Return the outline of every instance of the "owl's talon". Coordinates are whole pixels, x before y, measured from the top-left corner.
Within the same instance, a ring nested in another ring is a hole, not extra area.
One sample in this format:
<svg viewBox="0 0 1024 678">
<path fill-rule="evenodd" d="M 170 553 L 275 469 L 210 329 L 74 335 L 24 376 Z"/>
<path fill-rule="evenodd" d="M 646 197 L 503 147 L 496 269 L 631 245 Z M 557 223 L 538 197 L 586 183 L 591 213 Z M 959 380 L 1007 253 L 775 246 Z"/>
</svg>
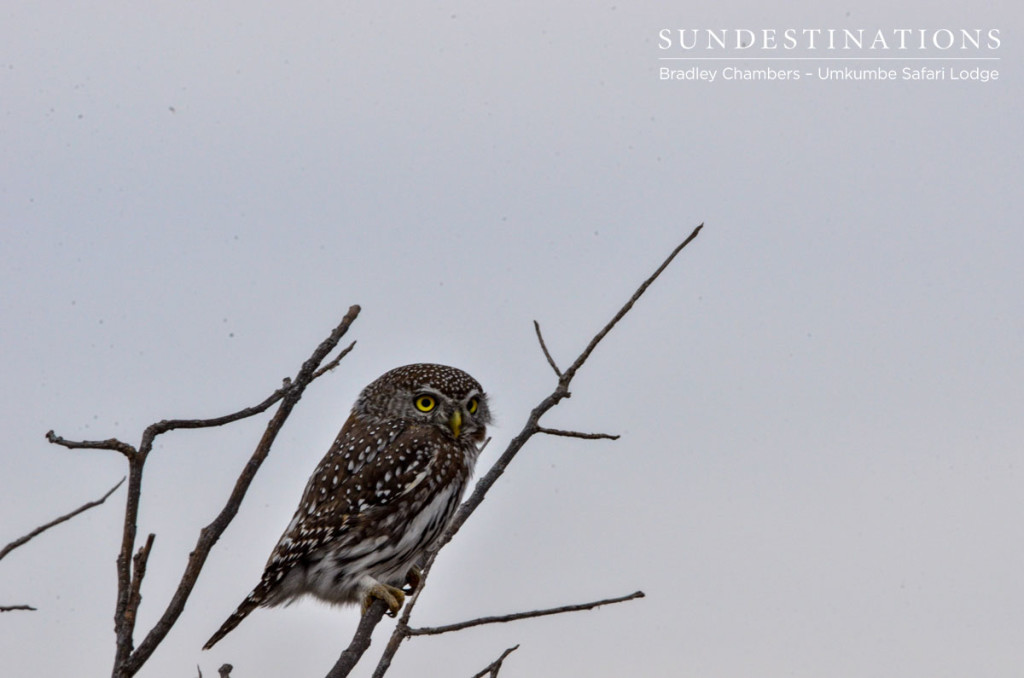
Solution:
<svg viewBox="0 0 1024 678">
<path fill-rule="evenodd" d="M 419 588 L 422 582 L 422 570 L 417 566 L 413 566 L 408 572 L 406 576 L 406 584 L 401 588 L 407 596 L 413 595 Z"/>
<path fill-rule="evenodd" d="M 405 594 L 400 588 L 378 583 L 372 586 L 366 593 L 363 599 L 362 606 L 362 614 L 365 615 L 375 599 L 379 599 L 385 602 L 388 607 L 387 615 L 393 618 L 396 617 L 404 602 Z"/>
</svg>

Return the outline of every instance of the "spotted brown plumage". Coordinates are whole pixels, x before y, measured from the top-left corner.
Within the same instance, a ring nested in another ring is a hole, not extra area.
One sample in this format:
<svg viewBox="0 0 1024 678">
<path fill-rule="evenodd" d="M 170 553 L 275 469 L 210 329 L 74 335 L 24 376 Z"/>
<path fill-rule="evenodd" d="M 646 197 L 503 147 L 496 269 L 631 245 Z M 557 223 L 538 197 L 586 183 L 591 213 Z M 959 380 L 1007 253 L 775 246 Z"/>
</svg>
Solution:
<svg viewBox="0 0 1024 678">
<path fill-rule="evenodd" d="M 362 391 L 340 433 L 308 481 L 299 506 L 267 562 L 261 581 L 203 647 L 208 650 L 257 607 L 287 604 L 306 594 L 334 604 L 361 603 L 365 609 L 374 598 L 382 598 L 394 615 L 403 601 L 402 584 L 416 581 L 415 565 L 425 550 L 438 539 L 454 515 L 471 474 L 490 419 L 487 398 L 478 382 L 460 369 L 434 364 L 413 364 L 388 371 Z"/>
</svg>

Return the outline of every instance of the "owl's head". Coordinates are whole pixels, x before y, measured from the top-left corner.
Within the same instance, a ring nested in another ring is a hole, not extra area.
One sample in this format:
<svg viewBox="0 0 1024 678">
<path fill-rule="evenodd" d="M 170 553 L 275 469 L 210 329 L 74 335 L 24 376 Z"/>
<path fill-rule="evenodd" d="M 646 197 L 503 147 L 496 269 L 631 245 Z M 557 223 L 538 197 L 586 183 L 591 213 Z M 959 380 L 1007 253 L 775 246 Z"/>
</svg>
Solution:
<svg viewBox="0 0 1024 678">
<path fill-rule="evenodd" d="M 377 379 L 363 390 L 356 402 L 354 413 L 380 421 L 396 419 L 411 423 L 435 426 L 456 439 L 468 438 L 478 443 L 484 440 L 487 425 L 491 420 L 487 398 L 479 383 L 467 373 L 452 367 L 434 364 L 413 364 L 393 369 Z"/>
</svg>

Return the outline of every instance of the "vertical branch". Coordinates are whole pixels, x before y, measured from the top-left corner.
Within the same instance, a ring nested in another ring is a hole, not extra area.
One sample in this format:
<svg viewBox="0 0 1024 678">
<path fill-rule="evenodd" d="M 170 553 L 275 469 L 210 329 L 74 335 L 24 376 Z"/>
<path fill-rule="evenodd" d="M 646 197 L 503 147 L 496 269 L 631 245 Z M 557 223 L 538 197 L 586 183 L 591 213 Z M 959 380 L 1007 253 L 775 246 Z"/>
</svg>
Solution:
<svg viewBox="0 0 1024 678">
<path fill-rule="evenodd" d="M 140 548 L 133 558 L 133 569 L 127 607 L 125 615 L 134 628 L 138 608 L 141 602 L 141 584 L 145 575 L 148 558 L 152 548 L 155 538 L 155 534 L 150 533 L 144 546 Z"/>
<path fill-rule="evenodd" d="M 135 614 L 129 615 L 131 592 L 131 565 L 137 531 L 137 520 L 141 495 L 142 474 L 145 458 L 145 452 L 141 449 L 127 456 L 129 462 L 128 485 L 122 531 L 121 546 L 116 560 L 117 590 L 114 619 L 115 639 L 115 667 L 122 665 L 128 658 L 134 649 L 133 638 L 135 623 Z"/>
</svg>

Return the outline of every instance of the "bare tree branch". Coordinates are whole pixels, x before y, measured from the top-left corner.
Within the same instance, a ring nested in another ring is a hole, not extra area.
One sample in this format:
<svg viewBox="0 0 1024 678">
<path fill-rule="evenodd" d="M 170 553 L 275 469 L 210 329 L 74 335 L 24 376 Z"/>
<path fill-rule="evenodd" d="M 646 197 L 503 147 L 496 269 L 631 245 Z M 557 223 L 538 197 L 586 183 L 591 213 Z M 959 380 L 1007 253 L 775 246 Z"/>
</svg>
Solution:
<svg viewBox="0 0 1024 678">
<path fill-rule="evenodd" d="M 126 457 L 129 463 L 128 487 L 121 548 L 117 560 L 117 572 L 118 592 L 115 613 L 115 628 L 117 639 L 115 666 L 123 666 L 134 649 L 132 639 L 134 631 L 135 615 L 130 606 L 132 589 L 141 585 L 141 579 L 133 583 L 131 571 L 132 553 L 135 544 L 138 509 L 141 499 L 141 481 L 143 468 L 156 436 L 172 430 L 217 427 L 260 414 L 287 395 L 294 386 L 287 378 L 283 385 L 260 403 L 223 416 L 207 419 L 185 419 L 163 420 L 150 425 L 145 430 L 138 448 L 114 438 L 101 441 L 72 441 L 56 435 L 52 430 L 45 435 L 49 442 L 71 449 L 108 449 L 118 451 Z"/>
<path fill-rule="evenodd" d="M 150 657 L 180 616 L 211 550 L 235 516 L 250 485 L 286 420 L 310 383 L 337 365 L 353 348 L 354 342 L 327 364 L 321 366 L 360 313 L 359 306 L 353 305 L 329 335 L 303 364 L 294 379 L 285 379 L 283 385 L 258 404 L 223 416 L 207 419 L 173 419 L 156 422 L 145 428 L 138 448 L 116 439 L 100 441 L 69 441 L 50 431 L 46 437 L 52 443 L 71 449 L 110 449 L 120 452 L 129 460 L 128 484 L 121 545 L 117 559 L 117 599 L 114 616 L 116 643 L 113 678 L 127 678 L 135 674 Z M 262 413 L 277 403 L 281 403 L 268 423 L 259 443 L 243 468 L 223 508 L 210 524 L 201 530 L 176 590 L 162 615 L 137 648 L 134 644 L 135 627 L 141 596 L 141 587 L 155 536 L 150 534 L 144 546 L 135 551 L 143 469 L 157 436 L 173 430 L 218 427 Z M 28 535 L 25 541 L 44 529 L 70 517 L 73 513 Z M 220 668 L 222 675 L 231 668 L 226 665 Z M 21 544 L 16 543 L 5 550 L 3 554 Z"/>
<path fill-rule="evenodd" d="M 46 438 L 50 443 L 55 444 L 71 449 L 106 449 L 116 451 L 130 459 L 137 453 L 134 447 L 117 439 L 113 438 L 101 441 L 71 441 L 58 436 L 52 430 L 46 433 Z"/>
<path fill-rule="evenodd" d="M 370 645 L 374 628 L 381 620 L 388 606 L 382 599 L 375 599 L 370 607 L 362 617 L 352 640 L 349 645 L 342 653 L 336 663 L 325 678 L 341 678 L 348 676 Z"/>
<path fill-rule="evenodd" d="M 472 678 L 483 678 L 489 674 L 489 678 L 497 678 L 499 670 L 501 669 L 503 662 L 511 653 L 519 648 L 518 643 L 517 645 L 507 649 L 500 655 L 500 657 L 487 667 L 480 672 L 474 675 Z"/>
<path fill-rule="evenodd" d="M 619 435 L 600 433 L 586 433 L 547 428 L 538 426 L 536 432 L 556 436 L 569 437 L 585 439 L 605 439 L 616 440 L 620 438 Z"/>
<path fill-rule="evenodd" d="M 539 323 L 535 322 L 535 329 L 547 359 L 558 376 L 558 381 L 554 390 L 531 411 L 522 429 L 509 443 L 502 455 L 478 481 L 472 493 L 461 505 L 448 528 L 426 557 L 420 584 L 421 591 L 438 552 L 449 542 L 484 499 L 492 486 L 503 474 L 509 464 L 532 436 L 540 431 L 539 421 L 543 415 L 564 399 L 570 397 L 569 387 L 573 378 L 601 341 L 632 308 L 642 295 L 686 246 L 696 238 L 703 227 L 701 223 L 691 233 L 636 290 L 631 297 L 605 326 L 593 337 L 581 353 L 565 372 L 560 372 L 547 350 L 540 333 Z M 374 672 L 373 678 L 382 678 L 387 671 L 395 654 L 404 640 L 409 637 L 408 621 L 419 597 L 418 593 L 408 602 L 389 640 Z M 334 674 L 333 678 L 338 678 L 344 674 Z"/>
<path fill-rule="evenodd" d="M 349 346 L 342 350 L 336 358 L 316 371 L 311 379 L 315 380 L 327 372 L 333 370 L 340 362 L 340 361 L 352 351 L 356 343 L 354 340 Z"/>
<path fill-rule="evenodd" d="M 549 364 L 554 371 L 557 377 L 561 377 L 562 373 L 555 362 L 548 349 L 542 335 L 539 323 L 535 320 L 533 321 L 537 337 L 543 352 Z"/>
<path fill-rule="evenodd" d="M 450 526 L 434 550 L 438 551 L 452 538 L 484 499 L 487 493 L 522 447 L 539 429 L 539 419 L 549 410 L 570 395 L 569 386 L 576 373 L 586 361 L 599 343 L 611 330 L 632 308 L 646 290 L 660 275 L 682 249 L 696 237 L 703 226 L 702 223 L 677 247 L 649 278 L 644 281 L 608 324 L 598 332 L 580 355 L 560 377 L 554 391 L 539 403 L 530 414 L 526 423 L 518 435 L 511 440 L 505 451 L 486 474 L 477 483 L 472 494 L 460 507 Z"/>
<path fill-rule="evenodd" d="M 89 502 L 72 511 L 57 518 L 50 522 L 38 527 L 24 536 L 13 541 L 0 550 L 0 560 L 2 560 L 7 554 L 48 530 L 80 514 L 105 502 L 107 498 L 123 484 L 125 478 L 122 479 L 97 500 Z M 16 609 L 24 609 L 25 606 L 21 606 Z"/>
<path fill-rule="evenodd" d="M 282 386 L 260 403 L 223 416 L 206 419 L 184 419 L 162 420 L 151 425 L 144 431 L 141 449 L 151 450 L 153 440 L 156 436 L 172 430 L 183 429 L 192 429 L 218 427 L 260 414 L 282 399 L 292 390 L 294 386 L 291 380 L 286 378 L 283 382 Z"/>
<path fill-rule="evenodd" d="M 584 364 L 598 344 L 631 309 L 648 288 L 672 262 L 677 255 L 691 242 L 696 238 L 703 227 L 703 223 L 695 228 L 691 233 L 680 245 L 676 247 L 654 273 L 643 282 L 634 293 L 630 299 L 609 322 L 592 340 L 572 365 L 568 368 L 563 376 L 563 380 L 570 381 L 580 367 Z"/>
<path fill-rule="evenodd" d="M 230 678 L 230 673 L 233 669 L 233 666 L 231 664 L 225 663 L 218 668 L 218 673 L 220 678 Z"/>
<path fill-rule="evenodd" d="M 118 606 L 115 621 L 118 639 L 114 678 L 126 678 L 135 674 L 149 658 L 169 632 L 182 612 L 210 552 L 224 531 L 234 518 L 249 487 L 285 422 L 309 384 L 325 371 L 319 370 L 322 361 L 332 352 L 359 314 L 360 307 L 353 304 L 338 325 L 303 364 L 296 377 L 255 408 L 247 408 L 232 415 L 209 420 L 174 420 L 158 422 L 147 428 L 134 463 L 130 464 L 129 487 L 134 501 L 126 510 L 124 540 L 118 561 L 119 579 Z M 280 399 L 281 403 L 269 422 L 259 443 L 240 474 L 224 507 L 209 525 L 201 529 L 196 545 L 189 555 L 187 565 L 176 590 L 163 614 L 136 649 L 131 648 L 135 619 L 126 616 L 130 594 L 125 553 L 130 554 L 134 543 L 142 466 L 157 434 L 177 428 L 193 428 L 222 425 L 258 413 L 257 409 Z M 342 352 L 347 355 L 351 346 Z"/>
<path fill-rule="evenodd" d="M 13 605 L 11 606 L 0 606 L 0 612 L 19 611 L 17 610 L 36 611 L 37 608 L 27 605 Z"/>
<path fill-rule="evenodd" d="M 408 638 L 409 620 L 419 597 L 436 556 L 436 552 L 428 555 L 425 563 L 421 571 L 421 578 L 419 588 L 414 596 L 406 602 L 395 628 L 392 632 L 371 678 L 381 678 L 388 670 L 395 655 L 403 642 Z M 328 678 L 344 678 L 348 673 L 328 676 Z"/>
<path fill-rule="evenodd" d="M 146 428 L 137 452 L 129 456 L 129 494 L 126 507 L 121 551 L 117 561 L 118 583 L 118 599 L 115 615 L 115 627 L 118 639 L 115 665 L 126 667 L 125 677 L 134 674 L 148 658 L 180 614 L 208 553 L 235 514 L 252 478 L 266 456 L 278 432 L 307 385 L 326 371 L 312 372 L 332 350 L 359 313 L 359 306 L 352 306 L 339 325 L 306 362 L 295 381 L 286 378 L 281 386 L 260 403 L 223 416 L 206 419 L 176 419 L 159 421 Z M 246 482 L 238 481 L 229 504 L 237 501 L 223 527 L 211 535 L 204 546 L 193 551 L 190 557 L 190 566 L 164 615 L 147 637 L 136 654 L 133 645 L 135 615 L 130 611 L 131 589 L 130 560 L 135 541 L 138 509 L 141 498 L 142 469 L 157 436 L 173 430 L 218 427 L 260 414 L 279 401 L 284 401 L 242 475 L 252 474 Z M 329 366 L 334 367 L 353 347 L 349 345 Z"/>
<path fill-rule="evenodd" d="M 570 605 L 540 610 L 535 610 L 498 616 L 483 617 L 438 627 L 430 627 L 408 628 L 407 636 L 437 635 L 486 624 L 505 623 L 525 619 L 593 609 L 605 605 L 618 603 L 642 598 L 646 595 L 641 591 L 637 591 L 631 594 L 615 598 L 601 600 L 589 603 Z"/>
<path fill-rule="evenodd" d="M 155 539 L 155 534 L 150 533 L 144 546 L 140 548 L 133 558 L 133 571 L 128 600 L 128 605 L 126 609 L 125 614 L 134 626 L 138 608 L 141 602 L 141 587 L 142 581 L 145 575 L 149 555 Z"/>
</svg>

